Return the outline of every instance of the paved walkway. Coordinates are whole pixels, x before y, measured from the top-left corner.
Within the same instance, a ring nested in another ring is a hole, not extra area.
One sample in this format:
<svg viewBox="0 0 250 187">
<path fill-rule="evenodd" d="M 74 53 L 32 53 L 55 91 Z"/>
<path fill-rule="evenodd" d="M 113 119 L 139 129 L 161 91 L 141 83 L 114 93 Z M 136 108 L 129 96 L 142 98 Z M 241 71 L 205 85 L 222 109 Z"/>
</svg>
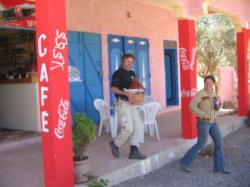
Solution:
<svg viewBox="0 0 250 187">
<path fill-rule="evenodd" d="M 230 171 L 229 175 L 215 173 L 212 171 L 213 163 L 212 157 L 204 155 L 199 157 L 194 161 L 191 173 L 186 173 L 181 170 L 179 166 L 179 160 L 172 162 L 153 172 L 144 176 L 140 177 L 127 181 L 115 186 L 116 187 L 182 187 L 212 187 L 216 186 L 223 187 L 249 187 L 250 185 L 250 131 L 250 127 L 243 127 L 238 131 L 228 136 L 224 140 L 224 144 L 227 167 Z"/>
<path fill-rule="evenodd" d="M 43 187 L 43 173 L 41 145 L 39 141 L 35 143 L 31 144 L 17 148 L 12 149 L 7 151 L 0 151 L 0 187 Z"/>
<path fill-rule="evenodd" d="M 110 185 L 114 185 L 126 180 L 144 175 L 161 167 L 167 163 L 169 163 L 181 157 L 188 148 L 192 146 L 195 140 L 185 140 L 181 139 L 180 111 L 172 111 L 159 115 L 157 119 L 159 123 L 161 141 L 159 142 L 147 136 L 146 135 L 145 144 L 141 146 L 141 151 L 147 155 L 148 159 L 141 161 L 130 160 L 127 158 L 129 153 L 129 147 L 128 143 L 121 148 L 121 158 L 115 159 L 112 155 L 108 146 L 108 142 L 111 140 L 110 135 L 105 133 L 89 146 L 88 157 L 89 155 L 92 170 L 90 171 L 95 175 L 110 180 Z M 11 150 L 0 151 L 0 164 L 1 168 L 0 173 L 0 187 L 43 187 L 43 172 L 41 147 L 41 143 L 33 140 L 33 143 L 26 146 L 22 145 L 23 146 L 18 148 L 13 146 Z M 241 127 L 243 119 L 236 116 L 224 116 L 217 119 L 224 136 L 235 131 Z M 75 185 L 78 187 L 85 186 L 83 185 Z"/>
<path fill-rule="evenodd" d="M 108 146 L 108 143 L 111 139 L 109 135 L 105 134 L 97 138 L 96 142 L 90 147 L 88 154 L 90 158 L 91 168 L 92 168 L 91 172 L 101 178 L 107 179 L 110 181 L 109 185 L 114 185 L 126 180 L 140 176 L 142 176 L 159 168 L 166 164 L 171 162 L 181 157 L 197 140 L 185 140 L 181 138 L 181 134 L 180 111 L 174 111 L 170 112 L 164 113 L 157 117 L 159 128 L 161 141 L 159 142 L 154 139 L 152 139 L 148 136 L 146 136 L 146 141 L 141 147 L 140 151 L 148 156 L 147 160 L 139 161 L 130 160 L 127 158 L 129 153 L 129 147 L 128 143 L 121 147 L 121 157 L 117 159 L 113 157 Z M 228 115 L 217 118 L 218 123 L 222 131 L 223 137 L 231 133 L 240 128 L 243 124 L 243 118 L 240 118 L 235 115 Z M 82 187 L 85 185 L 75 185 L 78 187 Z"/>
</svg>

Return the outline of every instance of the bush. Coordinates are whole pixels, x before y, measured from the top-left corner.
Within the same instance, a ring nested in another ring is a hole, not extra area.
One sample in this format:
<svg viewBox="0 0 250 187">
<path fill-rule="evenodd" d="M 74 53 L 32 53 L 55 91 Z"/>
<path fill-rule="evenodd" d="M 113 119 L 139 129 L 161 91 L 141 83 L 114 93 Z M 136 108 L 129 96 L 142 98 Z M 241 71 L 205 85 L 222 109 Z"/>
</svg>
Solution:
<svg viewBox="0 0 250 187">
<path fill-rule="evenodd" d="M 76 113 L 74 116 L 73 123 L 73 130 L 72 128 L 73 136 L 73 145 L 74 159 L 75 161 L 79 161 L 83 160 L 88 157 L 85 154 L 87 150 L 87 147 L 91 141 L 92 141 L 96 138 L 96 134 L 94 124 L 94 122 L 88 118 L 85 114 L 80 113 Z"/>
<path fill-rule="evenodd" d="M 107 186 L 109 181 L 105 179 L 99 179 L 101 180 L 96 180 L 92 182 L 92 183 L 87 186 L 89 187 L 106 187 Z"/>
</svg>

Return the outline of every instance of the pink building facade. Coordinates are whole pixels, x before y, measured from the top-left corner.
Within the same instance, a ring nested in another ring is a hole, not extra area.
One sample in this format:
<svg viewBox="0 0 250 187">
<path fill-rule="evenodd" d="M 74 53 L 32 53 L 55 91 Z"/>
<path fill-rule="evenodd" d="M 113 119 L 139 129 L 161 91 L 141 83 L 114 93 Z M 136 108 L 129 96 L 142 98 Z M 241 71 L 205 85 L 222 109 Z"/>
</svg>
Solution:
<svg viewBox="0 0 250 187">
<path fill-rule="evenodd" d="M 103 75 L 103 91 L 104 99 L 108 104 L 110 99 L 109 80 L 109 75 L 108 36 L 109 34 L 133 37 L 147 38 L 149 42 L 149 59 L 150 81 L 150 94 L 165 107 L 167 106 L 166 99 L 166 81 L 164 63 L 164 40 L 178 41 L 178 19 L 196 19 L 199 15 L 203 15 L 207 13 L 221 13 L 230 17 L 234 23 L 236 32 L 240 32 L 240 30 L 248 25 L 249 19 L 249 15 L 246 13 L 250 5 L 246 0 L 238 1 L 235 3 L 225 4 L 224 1 L 192 1 L 192 4 L 188 1 L 170 1 L 166 2 L 146 1 L 133 0 L 129 1 L 112 1 L 108 0 L 98 1 L 90 1 L 86 0 L 76 1 L 66 1 L 66 11 L 67 29 L 70 31 L 75 31 L 93 33 L 97 33 L 101 35 Z M 178 69 L 178 78 L 180 81 L 180 73 Z"/>
<path fill-rule="evenodd" d="M 209 13 L 222 13 L 231 17 L 234 23 L 237 34 L 238 70 L 238 78 L 239 115 L 247 115 L 247 108 L 245 103 L 248 103 L 247 84 L 248 64 L 246 57 L 249 37 L 249 29 L 243 27 L 247 27 L 249 19 L 248 12 L 250 5 L 246 0 L 236 1 L 225 4 L 224 0 L 212 1 L 208 0 L 204 1 L 199 0 L 190 2 L 186 0 L 174 1 L 158 1 L 144 0 L 146 1 L 134 0 L 123 1 L 121 0 L 114 1 L 108 0 L 96 1 L 81 0 L 66 1 L 66 18 L 68 31 L 88 32 L 101 34 L 101 56 L 103 71 L 99 74 L 103 76 L 103 92 L 104 98 L 108 103 L 109 97 L 109 57 L 107 39 L 109 34 L 130 37 L 146 38 L 149 43 L 149 70 L 150 86 L 151 95 L 164 106 L 166 106 L 166 77 L 164 57 L 164 40 L 171 40 L 178 41 L 179 53 L 180 65 L 177 78 L 181 84 L 179 86 L 180 88 L 182 119 L 193 119 L 193 114 L 184 111 L 188 111 L 188 103 L 195 94 L 191 91 L 196 89 L 196 79 L 194 76 L 196 68 L 195 51 L 195 34 L 194 19 L 200 15 L 205 15 Z M 52 165 L 54 170 L 66 170 L 72 166 L 72 160 L 64 160 L 64 166 L 56 165 L 64 158 L 60 153 L 54 160 L 55 152 L 59 153 L 62 148 L 58 141 L 54 135 L 49 135 L 56 144 L 49 149 L 47 144 L 43 144 L 43 150 L 52 150 L 44 155 L 45 175 L 46 186 L 58 186 L 63 183 L 68 186 L 73 186 L 72 176 L 63 180 L 64 172 L 52 173 L 56 177 L 51 177 L 48 165 Z M 61 22 L 57 23 L 55 19 L 49 20 L 48 17 L 53 17 L 58 3 L 64 3 L 61 1 L 53 1 L 53 2 L 38 0 L 37 6 L 37 11 L 45 11 L 47 22 L 56 25 L 43 24 L 48 26 L 48 31 L 43 31 L 43 25 L 39 25 L 37 33 L 47 32 L 50 35 L 57 24 L 59 27 Z M 195 123 L 195 119 L 188 122 L 182 121 L 182 136 L 185 138 L 194 138 L 197 134 L 194 127 Z M 39 75 L 42 76 L 42 60 L 38 61 L 39 69 Z M 58 85 L 52 80 L 50 86 L 55 90 Z M 65 87 L 65 92 L 69 91 L 65 81 L 60 87 Z M 60 8 L 59 10 L 63 21 L 65 13 Z M 48 46 L 52 45 L 53 37 L 48 39 Z M 67 151 L 69 158 L 72 150 L 68 146 Z M 43 141 L 46 142 L 49 138 L 43 134 Z M 40 18 L 38 24 L 42 24 L 44 19 Z M 52 120 L 57 117 L 53 115 L 48 118 Z M 71 169 L 68 172 L 69 176 L 73 175 Z M 53 110 L 53 105 L 47 108 Z M 65 26 L 61 29 L 65 32 Z M 40 79 L 40 87 L 43 84 Z M 68 73 L 64 72 L 67 78 Z M 72 138 L 69 135 L 67 139 Z M 53 103 L 55 101 L 49 100 Z"/>
<path fill-rule="evenodd" d="M 142 53 L 148 64 L 147 68 L 143 67 L 142 77 L 147 79 L 148 91 L 166 110 L 171 110 L 165 106 L 171 105 L 182 108 L 182 137 L 190 140 L 198 136 L 195 128 L 196 120 L 193 114 L 188 110 L 188 104 L 196 92 L 195 24 L 195 18 L 212 13 L 219 13 L 229 16 L 234 24 L 237 35 L 237 50 L 239 115 L 246 116 L 248 108 L 248 69 L 247 52 L 250 35 L 250 31 L 248 27 L 250 20 L 249 10 L 250 4 L 248 0 L 235 0 L 228 2 L 221 0 L 166 0 L 87 0 L 36 0 L 37 25 L 36 29 L 40 111 L 45 182 L 45 186 L 74 186 L 71 138 L 71 124 L 69 103 L 71 99 L 69 95 L 70 89 L 80 83 L 91 82 L 93 93 L 100 92 L 106 102 L 110 104 L 110 64 L 112 60 L 112 52 L 109 41 L 110 35 L 118 37 L 113 39 L 115 43 L 121 39 L 132 45 L 135 39 L 142 45 L 147 45 L 147 53 Z M 91 108 L 93 97 L 87 102 L 82 101 L 80 96 L 76 103 L 82 103 L 85 108 Z M 101 89 L 99 92 L 93 82 L 100 79 Z M 89 92 L 88 88 L 82 87 L 70 94 L 79 94 L 79 90 Z M 98 78 L 94 77 L 89 64 L 94 67 L 95 73 L 99 74 Z M 168 62 L 173 62 L 174 70 L 166 71 L 169 67 Z M 75 63 L 81 64 L 80 69 L 71 66 Z M 127 43 L 123 42 L 122 47 L 126 48 Z M 85 52 L 79 51 L 81 47 L 85 48 Z M 96 38 L 88 33 L 96 33 Z M 83 60 L 79 63 L 78 56 Z M 99 48 L 94 48 L 98 42 Z M 138 51 L 136 47 L 130 50 Z M 175 103 L 170 102 L 174 97 Z M 66 32 L 71 37 L 66 37 Z M 72 80 L 69 85 L 68 79 Z M 83 74 L 84 78 L 78 73 Z"/>
<path fill-rule="evenodd" d="M 149 41 L 149 67 L 151 76 L 150 81 L 151 86 L 150 91 L 154 98 L 164 106 L 166 106 L 165 95 L 165 83 L 164 60 L 164 49 L 163 40 L 172 40 L 177 41 L 178 37 L 178 32 L 177 21 L 174 17 L 172 12 L 156 7 L 131 1 L 111 1 L 107 0 L 99 1 L 89 1 L 85 0 L 83 1 L 66 1 L 67 13 L 67 27 L 69 31 L 75 31 L 95 33 L 101 34 L 102 52 L 103 76 L 103 86 L 104 98 L 107 103 L 109 103 L 109 94 L 110 90 L 108 73 L 109 74 L 108 66 L 109 61 L 108 52 L 108 40 L 107 38 L 109 34 L 133 37 L 147 38 Z"/>
</svg>

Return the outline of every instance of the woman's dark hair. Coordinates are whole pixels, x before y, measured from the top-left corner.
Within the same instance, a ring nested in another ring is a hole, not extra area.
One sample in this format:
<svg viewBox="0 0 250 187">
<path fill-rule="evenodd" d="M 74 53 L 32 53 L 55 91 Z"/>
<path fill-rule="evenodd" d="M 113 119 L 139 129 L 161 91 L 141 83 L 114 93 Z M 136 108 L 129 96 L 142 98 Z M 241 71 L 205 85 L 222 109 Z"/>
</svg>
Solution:
<svg viewBox="0 0 250 187">
<path fill-rule="evenodd" d="M 123 63 L 126 59 L 131 58 L 133 58 L 134 61 L 135 59 L 134 55 L 133 55 L 129 53 L 124 53 L 121 59 L 121 63 Z"/>
<path fill-rule="evenodd" d="M 210 79 L 215 85 L 216 80 L 215 82 L 215 77 L 213 75 L 209 75 L 204 78 L 204 82 L 208 79 Z"/>
</svg>

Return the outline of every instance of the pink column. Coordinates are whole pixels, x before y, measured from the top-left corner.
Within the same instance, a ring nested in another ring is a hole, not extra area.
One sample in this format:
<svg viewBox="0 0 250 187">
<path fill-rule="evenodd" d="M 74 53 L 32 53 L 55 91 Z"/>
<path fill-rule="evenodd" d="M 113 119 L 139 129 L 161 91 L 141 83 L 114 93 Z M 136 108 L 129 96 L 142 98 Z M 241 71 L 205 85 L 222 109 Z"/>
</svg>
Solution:
<svg viewBox="0 0 250 187">
<path fill-rule="evenodd" d="M 42 147 L 44 171 L 45 183 L 46 187 L 74 187 L 74 179 L 72 145 L 71 128 L 70 109 L 69 94 L 68 71 L 68 57 L 66 29 L 65 4 L 65 0 L 36 0 L 36 15 L 37 27 L 36 31 L 37 47 L 38 75 L 39 77 L 40 113 L 42 137 Z"/>
<path fill-rule="evenodd" d="M 192 113 L 189 108 L 189 104 L 191 100 L 196 93 L 196 56 L 195 33 L 195 22 L 192 20 L 179 20 L 178 23 L 179 45 L 179 57 L 180 67 L 181 89 L 181 113 L 182 133 L 182 137 L 188 139 L 192 139 L 197 137 L 196 117 Z"/>
<path fill-rule="evenodd" d="M 247 55 L 248 43 L 250 35 L 250 30 L 248 29 L 244 29 L 243 27 L 242 32 L 237 33 L 237 57 L 238 77 L 238 104 L 239 116 L 247 116 L 248 114 L 248 102 L 249 104 L 248 97 L 248 66 Z"/>
</svg>

